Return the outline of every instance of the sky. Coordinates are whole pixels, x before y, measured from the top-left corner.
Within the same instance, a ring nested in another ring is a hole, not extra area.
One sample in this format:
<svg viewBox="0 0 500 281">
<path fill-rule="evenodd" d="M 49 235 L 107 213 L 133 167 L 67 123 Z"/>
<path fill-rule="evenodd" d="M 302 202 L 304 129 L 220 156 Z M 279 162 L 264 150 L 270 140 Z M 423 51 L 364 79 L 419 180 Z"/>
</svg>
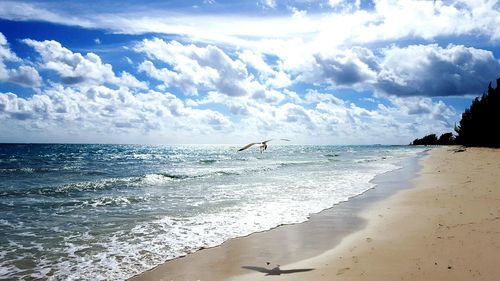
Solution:
<svg viewBox="0 0 500 281">
<path fill-rule="evenodd" d="M 184 144 L 241 144 L 273 138 L 286 138 L 297 144 L 406 144 L 427 134 L 451 132 L 464 110 L 500 76 L 500 2 L 484 0 L 428 1 L 380 0 L 282 0 L 234 1 L 230 0 L 86 1 L 50 0 L 36 1 L 0 1 L 0 142 Z"/>
</svg>

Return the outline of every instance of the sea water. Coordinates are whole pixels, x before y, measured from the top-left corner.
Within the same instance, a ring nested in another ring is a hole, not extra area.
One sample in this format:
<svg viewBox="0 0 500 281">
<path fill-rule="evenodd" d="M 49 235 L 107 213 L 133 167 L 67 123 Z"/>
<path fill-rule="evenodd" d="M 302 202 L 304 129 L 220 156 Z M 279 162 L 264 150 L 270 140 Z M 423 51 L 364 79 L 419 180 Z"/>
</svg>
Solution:
<svg viewBox="0 0 500 281">
<path fill-rule="evenodd" d="M 238 153 L 236 145 L 186 145 L 164 146 L 121 145 L 32 144 L 0 144 L 0 278 L 38 278 L 60 280 L 116 280 L 125 279 L 173 258 L 185 255 L 199 249 L 218 245 L 229 239 L 287 224 L 305 221 L 309 215 L 330 207 L 374 187 L 371 181 L 375 176 L 398 168 L 402 160 L 422 152 L 422 148 L 403 146 L 329 146 L 272 145 L 262 154 L 256 147 Z"/>
</svg>

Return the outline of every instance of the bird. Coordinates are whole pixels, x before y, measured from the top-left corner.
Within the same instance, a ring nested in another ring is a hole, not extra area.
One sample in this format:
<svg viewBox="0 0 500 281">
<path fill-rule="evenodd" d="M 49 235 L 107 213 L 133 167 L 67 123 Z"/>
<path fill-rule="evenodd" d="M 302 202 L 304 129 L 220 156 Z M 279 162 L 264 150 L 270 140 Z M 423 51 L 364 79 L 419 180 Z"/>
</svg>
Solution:
<svg viewBox="0 0 500 281">
<path fill-rule="evenodd" d="M 271 139 L 260 142 L 256 142 L 248 144 L 245 146 L 239 149 L 238 151 L 242 151 L 249 148 L 254 145 L 259 145 L 260 151 L 262 154 L 267 148 L 267 142 L 268 142 L 274 139 Z M 288 139 L 279 139 L 285 141 L 291 141 Z"/>
</svg>

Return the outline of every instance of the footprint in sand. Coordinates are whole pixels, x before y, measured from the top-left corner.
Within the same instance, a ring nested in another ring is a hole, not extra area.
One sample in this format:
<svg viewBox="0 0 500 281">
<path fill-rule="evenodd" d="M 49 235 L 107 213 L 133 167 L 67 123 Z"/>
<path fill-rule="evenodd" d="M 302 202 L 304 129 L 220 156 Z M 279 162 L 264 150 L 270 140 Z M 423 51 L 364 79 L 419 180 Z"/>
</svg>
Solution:
<svg viewBox="0 0 500 281">
<path fill-rule="evenodd" d="M 370 243 L 371 241 L 372 243 L 373 239 L 369 237 L 367 239 L 366 237 L 366 242 Z"/>
<path fill-rule="evenodd" d="M 344 268 L 343 268 L 339 270 L 338 269 L 337 275 L 341 275 L 347 271 L 348 270 L 350 270 L 350 268 L 348 267 Z"/>
<path fill-rule="evenodd" d="M 352 256 L 352 259 L 354 263 L 358 263 L 359 262 L 359 258 L 356 256 Z"/>
</svg>

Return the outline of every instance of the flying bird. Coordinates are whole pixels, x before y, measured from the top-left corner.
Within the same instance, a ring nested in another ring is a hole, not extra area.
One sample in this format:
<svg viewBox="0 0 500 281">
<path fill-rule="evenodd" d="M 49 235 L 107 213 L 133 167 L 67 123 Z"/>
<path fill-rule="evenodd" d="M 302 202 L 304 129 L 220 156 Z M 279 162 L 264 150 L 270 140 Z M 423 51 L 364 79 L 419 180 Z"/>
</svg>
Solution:
<svg viewBox="0 0 500 281">
<path fill-rule="evenodd" d="M 245 146 L 239 149 L 238 151 L 242 151 L 249 148 L 254 145 L 259 145 L 260 152 L 263 153 L 267 148 L 267 142 L 271 141 L 273 139 L 271 139 L 261 142 L 256 142 L 248 144 Z M 288 139 L 279 139 L 285 141 L 291 141 Z"/>
</svg>

